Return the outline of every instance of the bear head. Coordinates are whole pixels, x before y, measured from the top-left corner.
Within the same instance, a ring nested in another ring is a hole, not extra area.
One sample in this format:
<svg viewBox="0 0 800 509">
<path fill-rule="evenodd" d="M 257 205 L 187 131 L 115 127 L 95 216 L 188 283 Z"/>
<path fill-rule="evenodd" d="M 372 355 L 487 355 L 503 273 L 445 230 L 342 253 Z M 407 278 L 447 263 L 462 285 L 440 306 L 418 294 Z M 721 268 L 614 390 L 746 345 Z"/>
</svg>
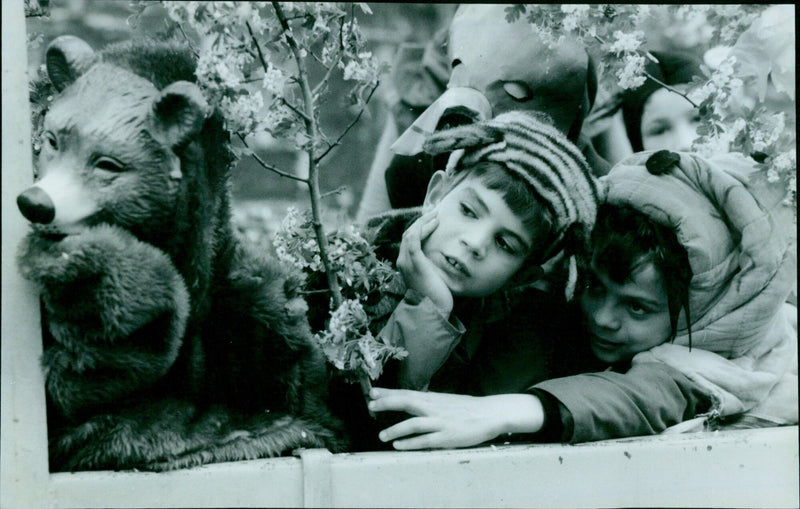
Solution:
<svg viewBox="0 0 800 509">
<path fill-rule="evenodd" d="M 231 235 L 228 181 L 232 157 L 222 115 L 210 107 L 194 80 L 195 58 L 188 46 L 177 41 L 132 40 L 110 46 L 98 53 L 77 36 L 60 36 L 47 47 L 46 64 L 48 78 L 57 93 L 44 116 L 35 183 L 17 197 L 19 208 L 38 233 L 59 238 L 98 224 L 110 224 L 124 228 L 143 241 L 166 251 L 190 286 L 204 291 L 218 249 L 224 249 Z"/>
<path fill-rule="evenodd" d="M 191 55 L 176 43 L 168 45 L 136 40 L 97 54 L 78 37 L 60 36 L 49 45 L 46 55 L 46 65 L 49 78 L 58 93 L 44 118 L 41 147 L 37 162 L 37 182 L 18 196 L 18 205 L 24 216 L 43 234 L 66 235 L 95 224 L 106 223 L 124 227 L 142 239 L 168 251 L 171 243 L 165 232 L 176 233 L 176 218 L 187 218 L 180 208 L 191 208 L 186 197 L 198 193 L 225 195 L 219 182 L 226 173 L 230 158 L 212 162 L 202 148 L 195 147 L 214 114 L 194 80 Z M 158 63 L 167 66 L 176 61 L 184 64 L 169 71 L 177 76 L 169 77 L 152 66 Z M 214 200 L 202 199 L 204 208 L 214 209 Z M 227 147 L 226 139 L 220 139 L 220 146 Z"/>
</svg>

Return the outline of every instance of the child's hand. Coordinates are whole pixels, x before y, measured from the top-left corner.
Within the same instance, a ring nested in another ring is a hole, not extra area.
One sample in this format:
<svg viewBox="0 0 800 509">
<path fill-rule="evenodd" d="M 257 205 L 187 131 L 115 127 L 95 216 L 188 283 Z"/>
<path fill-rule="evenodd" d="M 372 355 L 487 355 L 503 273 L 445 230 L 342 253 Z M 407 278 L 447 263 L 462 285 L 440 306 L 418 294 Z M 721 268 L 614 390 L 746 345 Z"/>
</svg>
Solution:
<svg viewBox="0 0 800 509">
<path fill-rule="evenodd" d="M 436 448 L 453 448 L 474 446 L 492 439 L 504 433 L 531 433 L 539 431 L 544 423 L 544 410 L 538 398 L 528 394 L 507 394 L 479 397 L 453 394 L 378 388 L 373 388 L 370 393 L 369 409 L 374 412 L 387 411 L 403 411 L 414 416 L 380 432 L 379 437 L 384 442 L 391 442 L 394 448 L 400 450 Z"/>
<path fill-rule="evenodd" d="M 429 297 L 445 317 L 449 317 L 453 307 L 453 298 L 452 294 L 431 260 L 424 254 L 421 247 L 422 243 L 438 226 L 438 220 L 434 212 L 429 212 L 418 219 L 404 232 L 401 243 L 397 263 L 397 267 L 404 279 L 407 288 L 412 288 Z"/>
</svg>

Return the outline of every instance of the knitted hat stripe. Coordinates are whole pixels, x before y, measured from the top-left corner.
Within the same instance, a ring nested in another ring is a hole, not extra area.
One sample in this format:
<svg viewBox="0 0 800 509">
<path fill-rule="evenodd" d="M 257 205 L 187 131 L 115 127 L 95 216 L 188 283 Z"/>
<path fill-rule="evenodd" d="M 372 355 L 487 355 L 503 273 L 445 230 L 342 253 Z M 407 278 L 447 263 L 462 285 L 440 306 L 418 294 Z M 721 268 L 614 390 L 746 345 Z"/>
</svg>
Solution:
<svg viewBox="0 0 800 509">
<path fill-rule="evenodd" d="M 598 187 L 591 170 L 583 155 L 574 147 L 568 147 L 569 154 L 572 161 L 576 161 L 574 173 L 569 176 L 574 186 L 579 187 L 579 192 L 575 197 L 577 201 L 589 206 L 590 213 L 594 214 L 599 198 L 599 192 Z"/>
<path fill-rule="evenodd" d="M 492 161 L 504 164 L 508 168 L 516 173 L 541 194 L 543 199 L 547 201 L 558 216 L 563 217 L 569 215 L 569 206 L 564 196 L 565 190 L 562 186 L 558 186 L 555 175 L 559 170 L 551 165 L 555 155 L 540 147 L 529 147 L 525 149 L 521 149 L 501 143 L 492 145 L 475 153 L 463 163 L 468 164 L 483 160 Z M 537 149 L 546 153 L 530 158 L 530 151 Z M 532 166 L 536 167 L 538 175 L 531 175 L 530 170 Z"/>
<path fill-rule="evenodd" d="M 535 141 L 546 147 L 556 146 L 566 150 L 553 151 L 553 157 L 560 159 L 563 165 L 553 176 L 567 188 L 565 199 L 579 209 L 578 217 L 593 218 L 596 212 L 596 206 L 598 199 L 598 188 L 589 168 L 580 152 L 570 145 L 556 144 L 564 137 L 558 136 L 550 136 L 545 132 L 535 134 Z"/>
<path fill-rule="evenodd" d="M 532 124 L 528 119 L 520 119 L 518 113 L 515 119 L 507 121 L 507 123 L 497 125 L 496 128 L 501 128 L 507 133 L 505 139 L 511 144 L 524 146 L 532 140 L 536 140 L 541 145 L 547 147 L 556 147 L 565 153 L 552 152 L 559 157 L 563 163 L 569 166 L 578 165 L 578 171 L 583 173 L 582 179 L 573 174 L 572 178 L 576 178 L 575 183 L 579 185 L 585 183 L 592 197 L 592 201 L 598 201 L 598 192 L 591 171 L 582 153 L 555 128 L 542 123 Z M 513 138 L 522 143 L 511 143 Z M 514 136 L 509 136 L 512 132 Z"/>
<path fill-rule="evenodd" d="M 555 154 L 543 147 L 538 146 L 521 149 L 514 147 L 507 147 L 503 150 L 482 157 L 504 163 L 508 168 L 516 173 L 532 186 L 553 209 L 557 216 L 572 222 L 577 218 L 576 203 L 569 199 L 569 190 L 561 179 L 560 174 L 567 170 L 564 166 L 559 165 Z M 531 153 L 533 148 L 539 153 Z"/>
<path fill-rule="evenodd" d="M 596 203 L 599 197 L 597 186 L 590 168 L 583 155 L 573 143 L 565 143 L 565 139 L 563 135 L 554 128 L 547 126 L 535 131 L 529 126 L 520 125 L 516 123 L 512 125 L 528 132 L 530 136 L 545 146 L 556 146 L 562 151 L 567 153 L 557 153 L 564 163 L 570 166 L 577 166 L 577 170 L 583 174 L 582 179 L 575 175 L 570 176 L 575 179 L 574 183 L 577 185 L 585 184 L 591 196 L 591 202 Z"/>
<path fill-rule="evenodd" d="M 513 162 L 518 166 L 513 169 L 544 196 L 542 197 L 549 202 L 557 215 L 572 222 L 576 220 L 579 214 L 576 208 L 583 204 L 583 199 L 574 200 L 574 191 L 570 191 L 565 179 L 572 181 L 578 187 L 582 178 L 576 178 L 581 172 L 574 160 L 562 152 L 553 149 L 558 147 L 532 131 L 533 138 L 524 139 L 519 136 L 513 136 L 510 131 L 506 136 L 505 143 L 495 143 L 477 151 L 464 161 L 493 160 L 507 164 Z M 580 196 L 589 191 L 585 189 L 578 189 Z M 529 170 L 536 167 L 536 175 L 532 175 Z M 547 192 L 539 187 L 545 187 L 552 192 Z M 587 207 L 581 207 L 582 212 Z"/>
</svg>

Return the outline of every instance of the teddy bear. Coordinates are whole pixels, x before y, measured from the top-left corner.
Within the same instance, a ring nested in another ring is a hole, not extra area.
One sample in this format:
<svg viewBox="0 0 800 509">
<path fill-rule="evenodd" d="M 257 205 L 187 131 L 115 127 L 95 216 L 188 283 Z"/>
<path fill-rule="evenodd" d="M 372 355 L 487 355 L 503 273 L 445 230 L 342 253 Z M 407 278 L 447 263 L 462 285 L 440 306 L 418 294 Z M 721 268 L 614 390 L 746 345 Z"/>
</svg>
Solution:
<svg viewBox="0 0 800 509">
<path fill-rule="evenodd" d="M 328 408 L 328 376 L 324 358 L 311 337 L 299 276 L 237 237 L 232 226 L 229 181 L 233 159 L 222 113 L 208 104 L 195 80 L 196 60 L 188 46 L 178 41 L 134 40 L 113 44 L 97 52 L 77 36 L 58 36 L 46 51 L 47 86 L 54 90 L 53 100 L 41 110 L 40 150 L 36 158 L 37 179 L 16 201 L 32 228 L 20 246 L 17 261 L 22 275 L 35 283 L 42 293 L 45 368 L 51 471 L 144 469 L 159 471 L 217 462 L 284 455 L 300 447 L 325 447 L 336 453 L 348 447 L 341 425 Z"/>
</svg>

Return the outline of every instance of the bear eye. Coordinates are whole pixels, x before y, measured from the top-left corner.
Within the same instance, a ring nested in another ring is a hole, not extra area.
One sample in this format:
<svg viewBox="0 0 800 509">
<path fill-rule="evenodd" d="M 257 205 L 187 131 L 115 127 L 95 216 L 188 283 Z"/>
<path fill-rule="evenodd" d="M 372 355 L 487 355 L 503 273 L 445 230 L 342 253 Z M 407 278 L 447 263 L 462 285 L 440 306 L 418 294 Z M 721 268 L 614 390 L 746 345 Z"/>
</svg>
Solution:
<svg viewBox="0 0 800 509">
<path fill-rule="evenodd" d="M 124 165 L 117 161 L 113 159 L 106 157 L 100 157 L 95 161 L 94 165 L 96 168 L 101 169 L 107 171 L 118 173 L 123 171 Z"/>
<path fill-rule="evenodd" d="M 58 145 L 57 140 L 54 134 L 50 131 L 46 131 L 41 135 L 45 145 L 54 150 L 58 150 Z"/>
</svg>

